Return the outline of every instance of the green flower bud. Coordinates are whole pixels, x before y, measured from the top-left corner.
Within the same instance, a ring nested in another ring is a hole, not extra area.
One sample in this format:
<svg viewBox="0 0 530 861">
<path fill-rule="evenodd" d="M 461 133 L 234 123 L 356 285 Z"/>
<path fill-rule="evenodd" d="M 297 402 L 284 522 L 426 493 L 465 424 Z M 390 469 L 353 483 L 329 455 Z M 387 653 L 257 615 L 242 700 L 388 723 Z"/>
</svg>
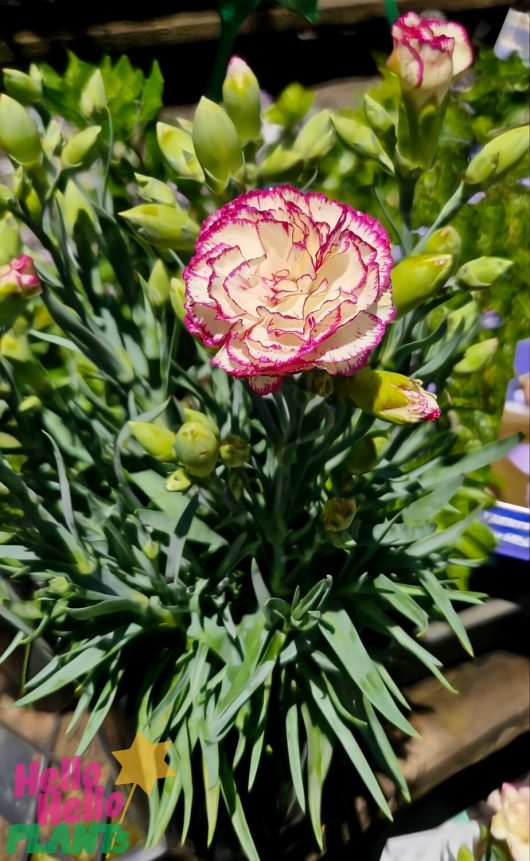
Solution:
<svg viewBox="0 0 530 861">
<path fill-rule="evenodd" d="M 458 374 L 466 374 L 473 373 L 480 370 L 497 350 L 498 346 L 498 338 L 491 338 L 472 345 L 467 348 L 462 359 L 453 367 L 453 371 Z"/>
<path fill-rule="evenodd" d="M 9 213 L 5 213 L 0 219 L 0 267 L 8 263 L 19 255 L 21 250 L 21 244 L 18 224 L 14 217 Z"/>
<path fill-rule="evenodd" d="M 22 447 L 20 441 L 10 434 L 4 432 L 0 432 L 0 451 L 9 451 L 18 449 Z"/>
<path fill-rule="evenodd" d="M 95 214 L 87 198 L 76 183 L 71 179 L 67 182 L 63 196 L 58 191 L 56 194 L 68 234 L 72 237 L 76 225 L 81 213 L 84 212 L 87 218 L 92 224 L 96 224 Z"/>
<path fill-rule="evenodd" d="M 175 277 L 170 279 L 170 291 L 169 296 L 172 308 L 175 314 L 181 323 L 183 323 L 185 315 L 184 303 L 185 297 L 185 285 L 183 280 Z"/>
<path fill-rule="evenodd" d="M 394 127 L 395 123 L 390 113 L 376 100 L 366 93 L 364 99 L 364 111 L 367 120 L 372 129 L 381 134 L 384 135 Z"/>
<path fill-rule="evenodd" d="M 48 582 L 45 591 L 59 597 L 68 597 L 73 595 L 75 590 L 73 584 L 63 576 L 54 576 Z"/>
<path fill-rule="evenodd" d="M 219 454 L 222 461 L 227 467 L 236 468 L 242 467 L 247 462 L 250 455 L 250 445 L 242 438 L 234 434 L 230 434 L 223 439 L 220 444 Z"/>
<path fill-rule="evenodd" d="M 259 167 L 259 175 L 265 179 L 272 179 L 283 175 L 294 169 L 299 167 L 303 164 L 303 160 L 301 156 L 291 150 L 286 150 L 278 145 L 265 159 Z"/>
<path fill-rule="evenodd" d="M 380 143 L 379 139 L 372 129 L 366 125 L 353 118 L 339 115 L 332 115 L 332 122 L 338 137 L 341 142 L 345 147 L 366 157 L 375 159 L 387 169 L 390 173 L 395 173 L 392 162 Z"/>
<path fill-rule="evenodd" d="M 216 435 L 204 422 L 192 421 L 183 424 L 177 433 L 174 448 L 177 459 L 191 476 L 204 477 L 213 472 L 217 463 L 219 451 L 219 443 Z"/>
<path fill-rule="evenodd" d="M 174 492 L 186 492 L 191 486 L 192 482 L 184 469 L 179 468 L 168 477 L 165 487 L 167 491 Z"/>
<path fill-rule="evenodd" d="M 58 123 L 53 118 L 50 122 L 42 139 L 42 148 L 46 155 L 50 158 L 56 153 L 60 146 L 62 141 L 62 132 Z"/>
<path fill-rule="evenodd" d="M 146 543 L 142 548 L 145 555 L 149 560 L 153 561 L 159 556 L 160 548 L 159 542 L 149 539 Z"/>
<path fill-rule="evenodd" d="M 180 128 L 160 122 L 156 125 L 157 140 L 162 154 L 175 173 L 177 179 L 189 179 L 204 183 L 204 174 L 196 155 L 191 133 Z"/>
<path fill-rule="evenodd" d="M 503 133 L 487 143 L 470 162 L 465 174 L 465 182 L 471 185 L 479 184 L 486 185 L 497 180 L 515 166 L 528 150 L 530 141 L 530 126 L 522 126 Z"/>
<path fill-rule="evenodd" d="M 261 135 L 261 115 L 260 92 L 258 80 L 244 60 L 234 56 L 230 60 L 222 89 L 224 107 L 238 132 L 241 143 L 244 147 L 251 141 L 259 142 Z"/>
<path fill-rule="evenodd" d="M 121 216 L 130 222 L 144 239 L 160 248 L 174 248 L 186 250 L 192 250 L 198 231 L 198 226 L 182 207 L 174 206 L 169 206 L 161 204 L 143 204 L 120 213 Z"/>
<path fill-rule="evenodd" d="M 37 68 L 33 67 L 34 75 L 29 75 L 16 69 L 7 68 L 3 69 L 3 79 L 5 89 L 9 96 L 24 104 L 33 104 L 39 102 L 42 97 L 42 82 Z"/>
<path fill-rule="evenodd" d="M 166 268 L 161 260 L 157 260 L 152 269 L 147 284 L 147 293 L 149 300 L 154 307 L 160 307 L 166 304 L 169 299 L 170 291 L 170 279 Z"/>
<path fill-rule="evenodd" d="M 378 447 L 373 437 L 364 437 L 354 446 L 344 465 L 348 472 L 353 475 L 360 475 L 370 471 L 375 467 L 379 459 L 378 451 Z M 384 443 L 387 438 L 378 438 Z"/>
<path fill-rule="evenodd" d="M 0 148 L 4 149 L 9 156 L 21 164 L 28 165 L 36 163 L 41 158 L 41 146 L 39 134 L 36 124 L 23 106 L 6 94 L 0 94 Z"/>
<path fill-rule="evenodd" d="M 176 204 L 175 196 L 172 191 L 166 183 L 151 177 L 136 173 L 134 174 L 138 187 L 138 192 L 141 197 L 148 202 L 158 203 L 173 206 Z"/>
<path fill-rule="evenodd" d="M 332 147 L 335 141 L 335 136 L 331 122 L 331 116 L 329 110 L 323 110 L 311 117 L 304 125 L 298 134 L 293 145 L 293 151 L 303 159 L 309 161 L 319 159 L 326 155 Z"/>
<path fill-rule="evenodd" d="M 430 299 L 441 285 L 446 281 L 452 266 L 453 260 L 451 254 L 435 255 L 426 253 L 404 258 L 393 269 L 391 275 L 393 290 L 393 300 L 397 310 L 397 317 L 401 316 Z"/>
<path fill-rule="evenodd" d="M 219 438 L 219 430 L 214 420 L 205 414 L 190 408 L 184 407 L 182 411 L 184 416 L 184 422 L 198 422 L 203 424 L 211 430 Z"/>
<path fill-rule="evenodd" d="M 409 424 L 439 418 L 440 412 L 435 395 L 423 389 L 420 381 L 410 379 L 399 373 L 363 368 L 346 381 L 346 388 L 349 396 L 356 405 L 369 414 L 386 421 L 397 424 Z"/>
<path fill-rule="evenodd" d="M 18 406 L 18 411 L 21 413 L 30 413 L 35 412 L 40 410 L 42 406 L 42 402 L 38 396 L 34 395 L 29 395 L 20 402 Z"/>
<path fill-rule="evenodd" d="M 450 225 L 437 230 L 431 235 L 425 245 L 425 252 L 437 255 L 450 254 L 455 259 L 459 257 L 462 243 L 460 236 L 456 229 Z"/>
<path fill-rule="evenodd" d="M 270 123 L 281 125 L 286 129 L 292 129 L 309 111 L 314 103 L 315 93 L 305 88 L 298 83 L 291 83 L 282 92 L 274 105 L 267 109 L 265 116 Z"/>
<path fill-rule="evenodd" d="M 145 422 L 129 421 L 129 427 L 133 436 L 148 454 L 163 462 L 169 462 L 175 459 L 173 447 L 176 439 L 176 433 L 161 425 L 149 422 Z"/>
<path fill-rule="evenodd" d="M 107 98 L 102 75 L 100 70 L 96 69 L 81 92 L 80 101 L 80 108 L 85 117 L 89 117 L 94 113 L 102 111 L 107 105 Z"/>
<path fill-rule="evenodd" d="M 0 354 L 9 360 L 24 363 L 34 361 L 34 358 L 26 336 L 24 335 L 17 336 L 11 332 L 6 332 L 0 339 Z"/>
<path fill-rule="evenodd" d="M 331 532 L 340 532 L 348 529 L 351 525 L 355 515 L 357 506 L 354 498 L 331 498 L 325 504 L 322 513 L 322 519 L 325 530 Z"/>
<path fill-rule="evenodd" d="M 198 160 L 206 175 L 207 181 L 214 191 L 219 192 L 225 189 L 231 177 L 236 177 L 243 167 L 243 160 L 240 140 L 235 125 L 222 107 L 209 99 L 202 97 L 196 109 L 194 116 L 192 138 Z"/>
<path fill-rule="evenodd" d="M 469 261 L 460 268 L 456 275 L 456 280 L 461 284 L 474 290 L 489 286 L 499 279 L 513 265 L 513 261 L 504 258 L 483 256 Z"/>
<path fill-rule="evenodd" d="M 63 167 L 67 168 L 78 167 L 82 166 L 87 167 L 96 155 L 95 145 L 101 131 L 101 126 L 90 126 L 75 134 L 66 144 L 61 155 L 61 160 Z"/>
</svg>

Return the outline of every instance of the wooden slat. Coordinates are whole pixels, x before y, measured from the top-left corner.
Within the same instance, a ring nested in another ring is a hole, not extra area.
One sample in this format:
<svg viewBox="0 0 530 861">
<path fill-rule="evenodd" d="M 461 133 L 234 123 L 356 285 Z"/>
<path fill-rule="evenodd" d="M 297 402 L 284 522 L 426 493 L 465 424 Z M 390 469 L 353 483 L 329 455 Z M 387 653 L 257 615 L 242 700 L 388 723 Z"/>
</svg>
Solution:
<svg viewBox="0 0 530 861">
<path fill-rule="evenodd" d="M 415 802 L 454 775 L 497 752 L 530 729 L 530 662 L 527 657 L 502 651 L 497 651 L 453 667 L 446 672 L 447 678 L 459 693 L 451 694 L 434 677 L 428 677 L 406 688 L 404 693 L 412 707 L 411 722 L 421 735 L 419 739 L 406 740 L 400 766 Z M 386 776 L 381 782 L 393 812 L 403 804 L 396 786 Z M 357 798 L 356 807 L 362 826 L 366 828 L 371 824 L 371 813 L 365 799 Z"/>
<path fill-rule="evenodd" d="M 102 50 L 125 50 L 138 47 L 152 47 L 190 42 L 200 42 L 217 39 L 219 35 L 219 19 L 214 9 L 194 12 L 183 12 L 141 21 L 118 21 L 87 26 L 84 35 Z M 385 16 L 384 0 L 320 0 L 319 5 L 320 12 L 317 27 L 328 26 L 349 26 L 370 18 Z M 242 28 L 242 33 L 278 32 L 309 27 L 300 16 L 281 8 L 259 11 L 250 17 Z M 46 38 L 27 29 L 14 34 L 13 42 L 24 57 L 34 59 L 45 56 L 52 41 L 68 45 L 76 40 L 76 36 L 68 30 L 56 32 Z M 505 0 L 436 0 L 435 7 L 448 12 L 507 5 Z M 13 53 L 6 41 L 0 40 L 0 64 L 14 61 Z M 420 11 L 433 5 L 425 0 L 408 0 L 405 8 Z"/>
</svg>

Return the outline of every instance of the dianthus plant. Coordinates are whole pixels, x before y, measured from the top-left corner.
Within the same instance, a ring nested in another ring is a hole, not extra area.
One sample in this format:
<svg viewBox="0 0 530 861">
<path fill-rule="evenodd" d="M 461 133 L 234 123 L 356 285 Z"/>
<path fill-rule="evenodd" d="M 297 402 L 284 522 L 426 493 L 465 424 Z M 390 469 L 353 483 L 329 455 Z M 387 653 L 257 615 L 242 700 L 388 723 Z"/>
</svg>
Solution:
<svg viewBox="0 0 530 861">
<path fill-rule="evenodd" d="M 160 107 L 161 79 L 156 67 L 147 81 L 124 60 L 95 69 L 73 58 L 63 78 L 45 66 L 5 73 L 6 94 L 0 96 L 0 142 L 12 168 L 0 193 L 2 244 L 0 266 L 0 532 L 1 614 L 14 631 L 10 648 L 48 654 L 40 673 L 23 679 L 22 707 L 63 689 L 75 706 L 73 723 L 88 713 L 83 752 L 114 704 L 152 741 L 170 739 L 169 761 L 175 773 L 149 795 L 151 844 L 175 821 L 182 841 L 190 835 L 201 854 L 214 850 L 221 825 L 230 820 L 247 859 L 268 858 L 286 822 L 304 813 L 322 846 L 321 803 L 325 781 L 334 759 L 348 761 L 351 774 L 387 815 L 391 814 L 374 769 L 388 773 L 408 798 L 388 730 L 414 735 L 396 671 L 406 655 L 447 685 L 438 662 L 418 639 L 432 618 L 446 619 L 466 651 L 472 648 L 456 609 L 480 597 L 459 589 L 454 576 L 478 563 L 492 543 L 477 514 L 488 501 L 482 469 L 510 447 L 510 440 L 466 452 L 451 419 L 447 381 L 487 360 L 489 347 L 477 346 L 473 291 L 491 282 L 510 262 L 481 257 L 458 269 L 458 235 L 448 222 L 477 190 L 501 179 L 523 155 L 529 134 L 519 127 L 493 137 L 473 158 L 452 196 L 420 238 L 410 230 L 410 210 L 419 178 L 434 163 L 453 76 L 471 66 L 472 51 L 461 27 L 410 15 L 396 22 L 390 68 L 401 97 L 395 110 L 369 97 L 364 121 L 350 112 L 317 112 L 304 122 L 308 95 L 294 85 L 262 116 L 258 82 L 243 60 L 232 59 L 223 87 L 223 105 L 202 99 L 190 121 L 153 123 Z M 323 194 L 322 158 L 332 152 L 338 161 L 352 154 L 374 171 L 374 216 Z"/>
</svg>

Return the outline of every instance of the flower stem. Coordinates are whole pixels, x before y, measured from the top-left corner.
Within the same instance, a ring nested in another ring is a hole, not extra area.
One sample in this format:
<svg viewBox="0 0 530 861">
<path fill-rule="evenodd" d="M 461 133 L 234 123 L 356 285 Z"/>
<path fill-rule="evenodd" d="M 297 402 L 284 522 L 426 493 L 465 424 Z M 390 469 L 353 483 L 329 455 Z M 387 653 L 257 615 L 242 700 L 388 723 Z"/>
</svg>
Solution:
<svg viewBox="0 0 530 861">
<path fill-rule="evenodd" d="M 443 207 L 438 216 L 432 225 L 413 249 L 415 254 L 421 252 L 424 248 L 432 234 L 439 228 L 445 225 L 465 202 L 464 197 L 464 193 L 465 185 L 462 181 L 456 190 Z"/>
</svg>

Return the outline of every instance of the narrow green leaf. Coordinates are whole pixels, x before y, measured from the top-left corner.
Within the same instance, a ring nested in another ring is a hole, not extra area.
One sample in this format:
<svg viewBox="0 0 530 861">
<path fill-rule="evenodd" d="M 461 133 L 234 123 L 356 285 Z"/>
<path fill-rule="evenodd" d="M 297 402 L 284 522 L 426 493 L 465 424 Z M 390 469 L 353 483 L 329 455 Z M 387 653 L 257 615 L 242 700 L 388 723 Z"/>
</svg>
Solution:
<svg viewBox="0 0 530 861">
<path fill-rule="evenodd" d="M 314 834 L 320 849 L 323 849 L 322 825 L 321 820 L 321 809 L 323 785 L 331 762 L 333 748 L 328 738 L 322 731 L 319 725 L 315 722 L 306 702 L 302 702 L 301 708 L 307 739 L 307 798 L 310 818 Z"/>
<path fill-rule="evenodd" d="M 299 721 L 298 706 L 294 702 L 288 709 L 286 715 L 286 734 L 288 758 L 295 794 L 301 809 L 305 814 L 306 804 L 302 772 L 301 750 L 300 746 L 299 729 Z"/>
<path fill-rule="evenodd" d="M 369 726 L 375 741 L 382 755 L 381 762 L 382 767 L 386 767 L 390 772 L 395 781 L 401 790 L 403 796 L 406 801 L 410 801 L 410 793 L 402 772 L 399 766 L 397 758 L 388 738 L 371 704 L 366 697 L 363 697 L 363 704 Z"/>
<path fill-rule="evenodd" d="M 232 825 L 236 833 L 242 848 L 247 857 L 248 861 L 260 861 L 258 853 L 251 834 L 235 784 L 232 771 L 223 753 L 220 758 L 220 778 L 221 790 L 226 807 L 231 819 Z"/>
<path fill-rule="evenodd" d="M 351 678 L 377 709 L 392 723 L 408 735 L 418 736 L 416 731 L 400 712 L 385 686 L 346 610 L 337 611 L 329 611 L 323 614 L 320 626 L 323 635 L 335 653 L 339 658 Z"/>
<path fill-rule="evenodd" d="M 361 749 L 350 730 L 343 724 L 329 699 L 325 690 L 311 678 L 309 682 L 313 699 L 333 732 L 343 747 L 370 793 L 384 814 L 391 820 L 392 816 L 386 800 L 369 764 Z"/>
<path fill-rule="evenodd" d="M 455 634 L 464 649 L 469 655 L 473 656 L 473 648 L 463 624 L 453 606 L 447 594 L 445 589 L 432 572 L 424 569 L 419 575 L 421 581 L 429 594 Z"/>
</svg>

